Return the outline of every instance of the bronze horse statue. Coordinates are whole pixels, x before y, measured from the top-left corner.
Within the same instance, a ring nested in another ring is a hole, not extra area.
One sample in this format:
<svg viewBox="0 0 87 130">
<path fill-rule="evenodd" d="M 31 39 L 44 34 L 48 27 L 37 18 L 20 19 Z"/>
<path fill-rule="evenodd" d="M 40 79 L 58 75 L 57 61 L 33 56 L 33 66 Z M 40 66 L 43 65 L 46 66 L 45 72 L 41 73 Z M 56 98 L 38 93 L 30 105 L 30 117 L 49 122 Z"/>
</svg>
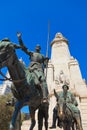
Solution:
<svg viewBox="0 0 87 130">
<path fill-rule="evenodd" d="M 65 102 L 64 98 L 58 96 L 55 90 L 54 93 L 57 99 L 57 115 L 60 122 L 63 128 L 63 130 L 83 130 L 81 122 L 81 118 L 79 114 L 77 113 L 72 113 L 72 111 L 67 107 L 67 103 Z"/>
<path fill-rule="evenodd" d="M 4 40 L 0 41 L 0 74 L 3 75 L 1 71 L 1 70 L 3 67 L 7 67 L 11 78 L 8 78 L 4 76 L 6 80 L 9 80 L 13 82 L 12 88 L 12 92 L 14 96 L 17 100 L 16 104 L 15 105 L 15 109 L 13 113 L 12 119 L 10 125 L 10 130 L 15 130 L 15 124 L 17 117 L 18 113 L 23 106 L 28 105 L 29 105 L 31 118 L 31 125 L 29 130 L 33 130 L 33 129 L 35 125 L 35 113 L 36 109 L 38 109 L 41 104 L 42 98 L 43 98 L 42 95 L 40 88 L 36 83 L 35 79 L 37 79 L 36 75 L 32 72 L 30 72 L 28 68 L 26 68 L 24 64 L 18 60 L 18 58 L 16 54 L 16 49 L 20 48 L 21 47 L 17 45 L 7 40 L 8 41 L 2 41 Z"/>
</svg>

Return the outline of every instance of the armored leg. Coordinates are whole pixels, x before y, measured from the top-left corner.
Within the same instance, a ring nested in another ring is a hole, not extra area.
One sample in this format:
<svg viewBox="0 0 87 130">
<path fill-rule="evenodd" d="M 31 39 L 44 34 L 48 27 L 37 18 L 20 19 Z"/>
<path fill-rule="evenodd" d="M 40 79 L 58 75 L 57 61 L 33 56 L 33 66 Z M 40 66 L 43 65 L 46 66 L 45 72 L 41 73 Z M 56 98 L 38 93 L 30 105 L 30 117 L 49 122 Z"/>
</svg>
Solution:
<svg viewBox="0 0 87 130">
<path fill-rule="evenodd" d="M 38 79 L 40 84 L 38 85 L 41 86 L 41 90 L 43 98 L 43 99 L 47 99 L 48 95 L 48 89 L 46 81 L 44 74 L 42 70 L 34 70 L 34 73 Z"/>
<path fill-rule="evenodd" d="M 43 96 L 43 99 L 46 99 L 48 95 L 48 91 L 46 81 L 45 80 L 41 82 L 41 88 Z"/>
</svg>

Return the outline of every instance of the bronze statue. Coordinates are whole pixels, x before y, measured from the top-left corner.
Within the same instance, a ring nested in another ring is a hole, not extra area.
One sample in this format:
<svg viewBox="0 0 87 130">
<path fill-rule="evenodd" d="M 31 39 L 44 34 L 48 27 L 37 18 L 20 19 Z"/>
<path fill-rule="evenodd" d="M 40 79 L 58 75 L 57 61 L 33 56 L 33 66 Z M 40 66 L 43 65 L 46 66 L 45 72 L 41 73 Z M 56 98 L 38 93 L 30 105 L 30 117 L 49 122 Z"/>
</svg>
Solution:
<svg viewBox="0 0 87 130">
<path fill-rule="evenodd" d="M 44 73 L 44 69 L 46 66 L 48 62 L 48 57 L 45 58 L 40 52 L 41 48 L 39 44 L 37 46 L 36 44 L 35 52 L 32 52 L 27 49 L 24 44 L 21 37 L 21 33 L 17 33 L 18 39 L 19 42 L 22 49 L 25 53 L 29 55 L 30 59 L 29 57 L 30 61 L 29 70 L 34 73 L 35 73 L 37 77 L 39 82 L 37 82 L 37 85 L 40 84 L 39 87 L 41 85 L 40 89 L 42 90 L 43 100 L 47 99 L 48 90 L 47 87 L 46 79 Z"/>
<path fill-rule="evenodd" d="M 30 68 L 26 68 L 26 66 L 18 60 L 15 49 L 22 48 L 22 47 L 12 43 L 9 39 L 2 39 L 4 40 L 0 41 L 0 73 L 3 75 L 1 72 L 1 69 L 6 66 L 8 69 L 9 73 L 11 77 L 12 78 L 8 78 L 4 76 L 5 80 L 9 80 L 13 82 L 12 89 L 13 94 L 16 99 L 18 100 L 15 105 L 15 109 L 13 113 L 12 119 L 10 125 L 10 130 L 15 130 L 15 124 L 17 117 L 18 113 L 23 106 L 28 105 L 29 105 L 30 109 L 31 121 L 31 125 L 29 130 L 33 130 L 33 128 L 35 124 L 35 113 L 36 109 L 38 109 L 42 102 L 43 96 L 40 90 L 39 90 L 41 87 L 41 85 L 39 84 L 37 84 L 36 80 L 38 79 L 36 73 L 33 72 L 28 69 Z M 48 91 L 46 87 L 45 92 L 46 90 L 45 94 L 47 94 L 44 96 L 48 97 Z M 48 105 L 48 102 L 44 102 L 47 103 Z M 39 82 L 40 84 L 40 81 L 38 81 Z M 40 85 L 40 88 L 39 86 Z"/>
<path fill-rule="evenodd" d="M 82 125 L 80 112 L 77 106 L 78 106 L 78 104 L 76 100 L 74 95 L 69 91 L 68 92 L 69 88 L 69 85 L 65 84 L 62 86 L 63 90 L 63 91 L 58 94 L 57 94 L 55 90 L 54 89 L 54 93 L 57 99 L 57 115 L 59 120 L 57 121 L 60 121 L 64 130 L 70 130 L 72 127 L 72 130 L 76 130 L 73 128 L 76 127 L 76 129 L 81 130 L 83 130 Z"/>
</svg>

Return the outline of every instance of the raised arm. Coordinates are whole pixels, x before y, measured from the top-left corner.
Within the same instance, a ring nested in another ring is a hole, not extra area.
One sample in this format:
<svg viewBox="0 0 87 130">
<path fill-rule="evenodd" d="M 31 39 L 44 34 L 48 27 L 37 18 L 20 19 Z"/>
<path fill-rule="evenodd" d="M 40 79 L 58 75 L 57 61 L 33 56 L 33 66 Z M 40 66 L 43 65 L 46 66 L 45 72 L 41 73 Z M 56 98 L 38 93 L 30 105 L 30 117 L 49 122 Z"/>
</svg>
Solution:
<svg viewBox="0 0 87 130">
<path fill-rule="evenodd" d="M 21 33 L 19 32 L 17 32 L 17 34 L 18 40 L 22 50 L 27 54 L 31 56 L 32 54 L 32 52 L 28 50 L 28 49 L 24 44 L 21 37 Z"/>
</svg>

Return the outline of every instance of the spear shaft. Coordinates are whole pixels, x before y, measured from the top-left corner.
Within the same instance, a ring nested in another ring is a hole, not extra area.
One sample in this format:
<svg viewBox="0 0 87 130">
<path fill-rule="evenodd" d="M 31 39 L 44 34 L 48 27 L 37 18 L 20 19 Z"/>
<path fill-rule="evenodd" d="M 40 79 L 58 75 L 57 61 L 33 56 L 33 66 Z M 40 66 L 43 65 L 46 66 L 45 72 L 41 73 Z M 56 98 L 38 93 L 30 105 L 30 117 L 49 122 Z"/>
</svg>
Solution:
<svg viewBox="0 0 87 130">
<path fill-rule="evenodd" d="M 46 58 L 48 58 L 48 49 L 49 45 L 50 33 L 50 23 L 48 21 L 48 34 L 47 41 L 46 54 Z M 47 62 L 46 69 L 46 80 L 47 78 L 47 70 L 48 64 Z"/>
<path fill-rule="evenodd" d="M 50 22 L 48 22 L 48 33 L 47 42 L 46 53 L 46 57 L 48 57 L 48 49 L 50 36 Z"/>
</svg>

